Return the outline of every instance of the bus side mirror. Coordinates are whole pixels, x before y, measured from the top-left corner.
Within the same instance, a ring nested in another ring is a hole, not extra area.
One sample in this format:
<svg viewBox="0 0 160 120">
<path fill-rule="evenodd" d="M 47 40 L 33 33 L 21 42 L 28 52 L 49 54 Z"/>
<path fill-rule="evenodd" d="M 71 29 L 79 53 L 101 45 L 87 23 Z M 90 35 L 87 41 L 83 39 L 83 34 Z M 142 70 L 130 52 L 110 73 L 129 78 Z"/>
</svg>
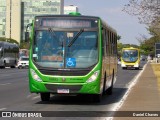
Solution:
<svg viewBox="0 0 160 120">
<path fill-rule="evenodd" d="M 29 42 L 29 32 L 25 32 L 25 42 Z"/>
</svg>

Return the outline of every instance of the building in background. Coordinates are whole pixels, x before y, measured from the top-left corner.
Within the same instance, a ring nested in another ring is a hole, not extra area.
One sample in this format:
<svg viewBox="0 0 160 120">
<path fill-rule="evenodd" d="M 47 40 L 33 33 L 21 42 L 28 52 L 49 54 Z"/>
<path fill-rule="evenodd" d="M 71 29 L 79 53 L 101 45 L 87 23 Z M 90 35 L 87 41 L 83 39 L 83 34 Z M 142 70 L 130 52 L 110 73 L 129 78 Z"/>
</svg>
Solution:
<svg viewBox="0 0 160 120">
<path fill-rule="evenodd" d="M 6 0 L 0 0 L 0 37 L 5 37 L 6 25 Z"/>
<path fill-rule="evenodd" d="M 69 5 L 71 6 L 64 6 L 64 14 L 68 14 L 72 12 L 79 12 L 78 9 L 78 7 L 73 5 Z"/>
<path fill-rule="evenodd" d="M 21 4 L 22 8 L 21 13 L 22 17 L 21 21 L 22 25 L 21 28 L 22 26 L 21 31 L 22 29 L 21 39 L 25 39 L 24 38 L 25 27 L 27 26 L 27 24 L 31 23 L 34 17 L 35 16 L 40 15 L 44 15 L 63 14 L 64 8 L 64 0 L 20 0 L 22 1 Z"/>
<path fill-rule="evenodd" d="M 16 40 L 18 40 L 16 41 L 20 43 L 21 35 L 21 0 L 6 0 L 6 26 L 5 37 L 7 38 L 11 38 Z"/>
<path fill-rule="evenodd" d="M 64 10 L 64 0 L 0 0 L 0 37 L 2 37 L 11 38 L 16 40 L 20 43 L 21 40 L 24 40 L 24 36 L 25 28 L 29 22 L 30 23 L 31 23 L 34 17 L 34 16 L 39 15 L 63 14 Z"/>
</svg>

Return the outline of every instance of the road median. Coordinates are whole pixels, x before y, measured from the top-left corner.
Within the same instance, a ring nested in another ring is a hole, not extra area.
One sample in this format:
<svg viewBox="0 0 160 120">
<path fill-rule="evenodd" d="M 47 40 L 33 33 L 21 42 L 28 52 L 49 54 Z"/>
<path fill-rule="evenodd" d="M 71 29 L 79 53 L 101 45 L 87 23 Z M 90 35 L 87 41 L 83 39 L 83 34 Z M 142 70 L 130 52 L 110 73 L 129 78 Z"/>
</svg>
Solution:
<svg viewBox="0 0 160 120">
<path fill-rule="evenodd" d="M 160 109 L 160 104 L 159 89 L 158 82 L 160 78 L 160 63 L 159 65 L 155 65 L 153 64 L 147 63 L 147 65 L 144 70 L 142 74 L 139 78 L 135 86 L 134 85 L 132 89 L 121 107 L 118 111 L 152 111 L 159 111 Z M 119 118 L 115 117 L 114 120 L 120 119 L 124 119 L 121 117 Z M 133 117 L 135 116 L 131 116 L 129 117 Z"/>
</svg>

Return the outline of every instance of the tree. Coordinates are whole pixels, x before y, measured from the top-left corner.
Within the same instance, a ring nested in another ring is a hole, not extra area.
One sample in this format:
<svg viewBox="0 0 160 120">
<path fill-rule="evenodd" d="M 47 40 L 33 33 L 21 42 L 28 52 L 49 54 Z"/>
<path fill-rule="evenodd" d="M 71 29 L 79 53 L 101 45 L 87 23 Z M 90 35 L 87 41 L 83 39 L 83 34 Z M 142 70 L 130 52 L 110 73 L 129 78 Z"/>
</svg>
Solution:
<svg viewBox="0 0 160 120">
<path fill-rule="evenodd" d="M 159 20 L 155 22 L 156 21 L 152 22 L 152 23 L 149 28 L 150 34 L 154 36 L 158 36 L 160 39 L 160 17 Z"/>
<path fill-rule="evenodd" d="M 19 45 L 19 44 L 16 40 L 8 38 L 0 37 L 0 41 L 10 42 L 11 43 L 15 43 Z"/>
<path fill-rule="evenodd" d="M 20 49 L 28 49 L 29 51 L 29 42 L 27 42 L 21 41 L 20 45 Z"/>
<path fill-rule="evenodd" d="M 140 49 L 144 52 L 142 53 L 146 55 L 150 54 L 154 56 L 155 54 L 155 43 L 156 43 L 160 42 L 160 38 L 159 34 L 158 34 L 154 31 L 155 30 L 151 28 L 147 29 L 149 30 L 151 35 L 152 35 L 152 37 L 143 41 L 140 41 Z"/>
<path fill-rule="evenodd" d="M 138 16 L 138 18 L 140 22 L 140 23 L 149 24 L 153 23 L 154 22 L 160 22 L 160 0 L 129 0 L 129 3 L 126 5 L 125 6 L 123 10 L 129 14 L 132 15 Z"/>
<path fill-rule="evenodd" d="M 142 35 L 141 34 L 141 38 L 138 38 L 138 39 L 140 43 L 140 48 L 143 53 L 147 55 L 150 54 L 154 55 L 155 49 L 155 43 L 160 42 L 160 0 L 129 0 L 129 4 L 125 5 L 124 10 L 126 12 L 131 15 L 139 16 L 138 17 L 138 18 L 141 24 L 142 23 L 148 25 L 148 30 L 152 36 L 152 37 L 148 39 L 146 36 Z"/>
<path fill-rule="evenodd" d="M 121 52 L 123 48 L 134 47 L 135 48 L 139 48 L 139 46 L 134 44 L 122 44 L 122 43 L 118 41 L 117 48 L 118 52 L 118 56 L 121 56 Z"/>
<path fill-rule="evenodd" d="M 117 35 L 117 40 L 120 40 L 121 38 L 121 36 L 119 35 Z"/>
</svg>

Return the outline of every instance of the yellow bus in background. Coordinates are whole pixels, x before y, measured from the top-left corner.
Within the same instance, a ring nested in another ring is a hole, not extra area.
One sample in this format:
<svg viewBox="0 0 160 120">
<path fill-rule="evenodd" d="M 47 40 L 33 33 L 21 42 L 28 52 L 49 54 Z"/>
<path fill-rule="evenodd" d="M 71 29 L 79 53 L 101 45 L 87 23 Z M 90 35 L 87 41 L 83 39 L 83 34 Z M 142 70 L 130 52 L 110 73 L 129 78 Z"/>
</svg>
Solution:
<svg viewBox="0 0 160 120">
<path fill-rule="evenodd" d="M 137 48 L 130 47 L 128 48 L 123 48 L 122 50 L 121 61 L 121 65 L 122 69 L 132 68 L 139 69 L 140 67 L 140 50 Z"/>
</svg>

